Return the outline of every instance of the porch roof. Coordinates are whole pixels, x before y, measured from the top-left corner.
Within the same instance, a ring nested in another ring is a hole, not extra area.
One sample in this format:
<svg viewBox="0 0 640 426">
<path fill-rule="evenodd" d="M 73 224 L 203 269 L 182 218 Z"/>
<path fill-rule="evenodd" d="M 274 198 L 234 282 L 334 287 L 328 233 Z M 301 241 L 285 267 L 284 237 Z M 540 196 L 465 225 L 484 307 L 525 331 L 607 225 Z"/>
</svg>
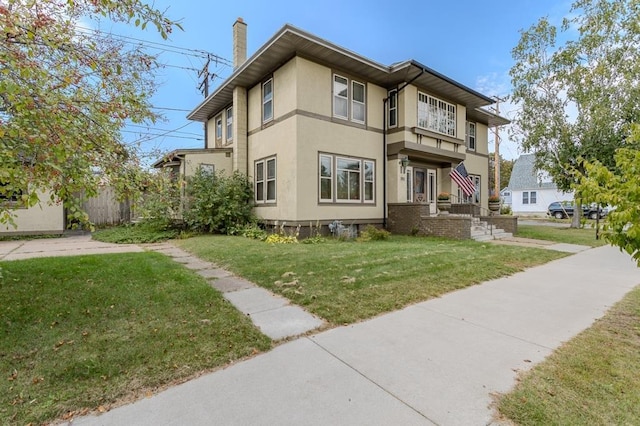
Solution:
<svg viewBox="0 0 640 426">
<path fill-rule="evenodd" d="M 387 146 L 387 155 L 390 157 L 402 153 L 412 158 L 417 159 L 415 158 L 427 159 L 441 163 L 444 166 L 449 166 L 453 163 L 458 163 L 467 157 L 464 153 L 450 151 L 429 146 L 406 141 L 391 143 Z"/>
<path fill-rule="evenodd" d="M 231 148 L 195 148 L 193 149 L 180 149 L 174 150 L 168 153 L 160 158 L 151 165 L 154 168 L 158 168 L 170 166 L 179 164 L 184 159 L 185 155 L 192 154 L 210 154 L 231 152 L 234 150 Z"/>
<path fill-rule="evenodd" d="M 306 57 L 313 61 L 343 70 L 389 90 L 411 81 L 419 86 L 427 88 L 435 94 L 460 104 L 465 105 L 477 121 L 488 123 L 489 117 L 476 109 L 495 103 L 492 99 L 414 60 L 410 60 L 387 66 L 378 63 L 286 23 L 274 36 L 239 67 L 209 96 L 188 115 L 187 119 L 205 122 L 232 102 L 233 91 L 235 87 L 251 87 L 260 82 L 264 77 L 295 56 Z"/>
</svg>

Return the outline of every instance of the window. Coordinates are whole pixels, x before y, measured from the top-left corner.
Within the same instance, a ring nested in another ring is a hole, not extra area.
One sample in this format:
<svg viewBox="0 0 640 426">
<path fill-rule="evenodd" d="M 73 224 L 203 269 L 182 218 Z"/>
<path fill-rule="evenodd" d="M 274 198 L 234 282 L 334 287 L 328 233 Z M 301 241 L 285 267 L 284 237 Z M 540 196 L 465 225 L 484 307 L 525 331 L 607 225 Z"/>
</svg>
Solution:
<svg viewBox="0 0 640 426">
<path fill-rule="evenodd" d="M 456 106 L 426 94 L 418 92 L 418 127 L 419 127 L 450 136 L 456 137 Z"/>
<path fill-rule="evenodd" d="M 374 170 L 375 166 L 373 161 L 368 161 L 364 160 L 364 172 L 365 170 L 364 179 L 364 200 L 365 202 L 374 200 L 374 194 L 375 190 L 374 183 Z"/>
<path fill-rule="evenodd" d="M 364 123 L 365 121 L 365 88 L 364 84 L 352 80 L 352 120 L 357 122 Z"/>
<path fill-rule="evenodd" d="M 262 96 L 263 110 L 262 108 L 263 116 L 263 123 L 269 121 L 273 119 L 273 80 L 269 78 L 262 86 Z"/>
<path fill-rule="evenodd" d="M 375 161 L 369 160 L 321 154 L 319 157 L 319 200 L 322 202 L 348 202 L 371 203 L 375 202 Z"/>
<path fill-rule="evenodd" d="M 388 124 L 389 128 L 397 127 L 397 94 L 398 96 L 397 90 L 392 90 L 389 95 L 389 103 Z"/>
<path fill-rule="evenodd" d="M 216 140 L 221 140 L 222 138 L 222 117 L 220 114 L 215 120 L 215 134 Z"/>
<path fill-rule="evenodd" d="M 537 192 L 535 191 L 524 191 L 522 195 L 522 204 L 536 204 L 537 202 Z"/>
<path fill-rule="evenodd" d="M 479 204 L 481 197 L 481 178 L 479 175 L 475 175 L 469 174 L 469 178 L 473 181 L 475 189 L 474 193 L 470 196 L 466 196 L 462 189 L 458 188 L 458 199 L 462 200 L 465 203 L 472 203 Z"/>
<path fill-rule="evenodd" d="M 348 81 L 346 78 L 336 75 L 335 74 L 333 87 L 334 93 L 334 116 L 341 118 L 348 119 Z"/>
<path fill-rule="evenodd" d="M 16 202 L 20 199 L 22 195 L 22 191 L 18 189 L 10 189 L 9 184 L 0 182 L 0 187 L 3 187 L 0 191 L 0 204 L 6 202 L 12 203 Z"/>
<path fill-rule="evenodd" d="M 200 167 L 203 174 L 206 174 L 213 177 L 215 172 L 215 166 L 212 164 L 203 164 L 203 163 L 198 166 Z"/>
<path fill-rule="evenodd" d="M 350 82 L 348 78 L 338 75 L 334 75 L 333 82 L 333 116 L 339 118 L 363 124 L 365 123 L 366 113 L 366 89 L 365 84 L 354 80 Z"/>
<path fill-rule="evenodd" d="M 467 148 L 470 150 L 476 150 L 476 123 L 472 122 L 467 122 Z"/>
<path fill-rule="evenodd" d="M 256 203 L 274 203 L 276 200 L 276 157 L 260 160 L 255 162 L 255 199 Z"/>
<path fill-rule="evenodd" d="M 233 111 L 232 107 L 228 107 L 226 111 L 226 137 L 227 141 L 231 141 L 233 138 Z"/>
<path fill-rule="evenodd" d="M 320 155 L 320 189 L 319 189 L 321 201 L 333 201 L 333 157 L 326 155 Z"/>
</svg>

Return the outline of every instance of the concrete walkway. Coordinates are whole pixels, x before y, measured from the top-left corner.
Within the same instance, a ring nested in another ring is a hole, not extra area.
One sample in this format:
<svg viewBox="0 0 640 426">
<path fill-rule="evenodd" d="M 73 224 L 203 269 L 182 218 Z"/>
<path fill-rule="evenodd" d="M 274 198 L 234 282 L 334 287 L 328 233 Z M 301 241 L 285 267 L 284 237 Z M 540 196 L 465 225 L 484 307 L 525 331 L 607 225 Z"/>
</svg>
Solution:
<svg viewBox="0 0 640 426">
<path fill-rule="evenodd" d="M 92 240 L 90 234 L 80 234 L 67 237 L 9 241 L 0 241 L 0 260 L 19 260 L 38 257 L 67 256 L 115 253 L 142 252 L 146 249 L 163 253 L 203 277 L 240 311 L 249 316 L 254 324 L 266 335 L 275 340 L 294 337 L 325 326 L 325 322 L 309 313 L 300 307 L 290 303 L 288 299 L 276 295 L 222 269 L 211 263 L 203 261 L 188 253 L 168 243 L 139 245 L 131 244 L 113 244 Z"/>
<path fill-rule="evenodd" d="M 518 237 L 510 237 L 508 238 L 492 240 L 487 240 L 487 242 L 496 244 L 520 246 L 524 247 L 539 248 L 570 253 L 576 253 L 590 249 L 590 246 L 563 243 L 534 239 Z"/>
<path fill-rule="evenodd" d="M 179 248 L 168 243 L 144 245 L 147 248 L 165 254 L 203 277 L 240 311 L 249 316 L 254 324 L 266 335 L 275 340 L 297 336 L 317 329 L 325 325 L 324 321 L 314 316 L 298 306 L 291 304 L 288 299 L 274 294 L 240 277 L 236 276 L 212 263 L 204 261 Z"/>
<path fill-rule="evenodd" d="M 484 425 L 493 423 L 492 394 L 508 391 L 514 385 L 517 374 L 541 361 L 560 345 L 588 327 L 640 282 L 640 271 L 627 255 L 609 246 L 584 251 L 511 276 L 484 283 L 360 323 L 334 329 L 283 344 L 267 353 L 169 389 L 161 393 L 100 415 L 79 418 L 69 423 L 76 425 L 301 425 L 389 425 Z"/>
</svg>

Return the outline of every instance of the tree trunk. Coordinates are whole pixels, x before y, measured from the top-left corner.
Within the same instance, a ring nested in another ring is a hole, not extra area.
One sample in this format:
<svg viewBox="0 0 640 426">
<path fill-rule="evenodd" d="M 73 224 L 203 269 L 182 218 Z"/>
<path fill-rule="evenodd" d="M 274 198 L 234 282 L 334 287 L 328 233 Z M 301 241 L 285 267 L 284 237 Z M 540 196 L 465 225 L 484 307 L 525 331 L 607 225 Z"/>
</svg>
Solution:
<svg viewBox="0 0 640 426">
<path fill-rule="evenodd" d="M 582 212 L 582 206 L 581 201 L 577 200 L 576 200 L 574 204 L 574 214 L 573 214 L 571 223 L 570 228 L 580 228 L 581 226 Z"/>
</svg>

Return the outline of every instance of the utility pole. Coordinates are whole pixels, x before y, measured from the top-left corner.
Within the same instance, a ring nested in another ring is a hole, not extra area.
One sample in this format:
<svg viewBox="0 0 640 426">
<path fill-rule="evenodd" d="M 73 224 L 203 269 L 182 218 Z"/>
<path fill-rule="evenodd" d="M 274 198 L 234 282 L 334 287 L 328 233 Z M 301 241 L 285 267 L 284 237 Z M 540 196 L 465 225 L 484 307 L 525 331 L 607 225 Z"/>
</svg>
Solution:
<svg viewBox="0 0 640 426">
<path fill-rule="evenodd" d="M 500 143 L 499 132 L 499 124 L 494 127 L 494 180 L 494 194 L 499 196 L 501 183 L 500 180 L 500 158 L 499 147 Z M 501 98 L 497 96 L 493 96 L 496 101 L 494 109 L 497 116 L 500 112 L 499 104 L 507 99 L 505 97 Z"/>
<path fill-rule="evenodd" d="M 209 88 L 209 79 L 210 75 L 209 71 L 210 57 L 211 56 L 207 55 L 207 59 L 201 71 L 199 72 L 198 77 L 202 77 L 202 81 L 198 87 L 203 94 L 205 98 L 208 96 Z M 208 141 L 208 124 L 205 120 L 204 127 L 204 147 L 205 149 L 209 148 Z"/>
</svg>

